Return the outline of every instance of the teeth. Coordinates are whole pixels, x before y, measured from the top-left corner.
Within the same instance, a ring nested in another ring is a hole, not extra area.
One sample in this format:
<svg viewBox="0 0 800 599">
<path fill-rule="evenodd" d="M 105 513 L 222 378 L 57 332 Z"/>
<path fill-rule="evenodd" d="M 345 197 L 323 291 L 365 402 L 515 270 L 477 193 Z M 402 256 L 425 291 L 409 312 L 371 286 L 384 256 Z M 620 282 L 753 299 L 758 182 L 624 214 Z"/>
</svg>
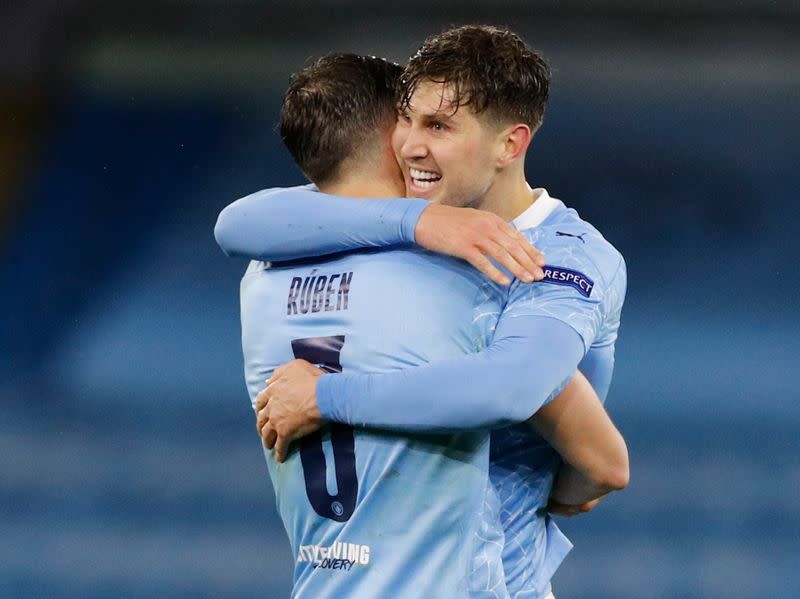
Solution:
<svg viewBox="0 0 800 599">
<path fill-rule="evenodd" d="M 434 181 L 440 179 L 442 175 L 432 172 L 424 171 L 416 169 L 411 168 L 410 173 L 411 177 L 416 181 L 414 182 Z"/>
</svg>

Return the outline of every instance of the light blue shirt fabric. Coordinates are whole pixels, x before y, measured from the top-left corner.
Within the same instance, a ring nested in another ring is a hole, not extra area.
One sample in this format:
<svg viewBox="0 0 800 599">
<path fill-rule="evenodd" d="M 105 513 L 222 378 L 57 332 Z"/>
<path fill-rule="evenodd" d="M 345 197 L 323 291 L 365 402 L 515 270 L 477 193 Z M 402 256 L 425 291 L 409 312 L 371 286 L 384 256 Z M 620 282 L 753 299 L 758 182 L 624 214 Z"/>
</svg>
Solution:
<svg viewBox="0 0 800 599">
<path fill-rule="evenodd" d="M 287 531 L 295 560 L 293 597 L 318 599 L 451 598 L 506 599 L 502 560 L 502 532 L 497 511 L 500 504 L 489 481 L 489 429 L 438 434 L 400 434 L 333 423 L 319 436 L 313 435 L 294 445 L 285 463 L 277 464 L 269 451 L 266 458 L 280 514 Z M 247 384 L 252 403 L 275 367 L 298 356 L 332 371 L 360 373 L 392 372 L 480 351 L 490 338 L 505 293 L 465 264 L 418 250 L 365 251 L 267 268 L 263 262 L 252 262 L 241 282 L 242 340 Z"/>
<path fill-rule="evenodd" d="M 578 217 L 577 213 L 559 203 L 547 219 L 537 227 L 523 230 L 531 243 L 543 252 L 550 267 L 549 277 L 557 282 L 524 285 L 514 282 L 502 318 L 525 321 L 533 316 L 553 318 L 571 327 L 581 338 L 585 353 L 578 367 L 591 383 L 602 400 L 606 399 L 614 367 L 614 352 L 627 283 L 625 265 L 620 254 L 590 225 Z M 501 504 L 501 522 L 505 537 L 503 560 L 507 586 L 514 599 L 541 598 L 551 590 L 550 580 L 572 545 L 546 513 L 547 500 L 561 459 L 552 448 L 524 424 L 493 430 L 490 474 Z M 566 280 L 571 272 L 583 275 Z M 591 287 L 588 297 L 583 294 L 590 283 Z"/>
<path fill-rule="evenodd" d="M 603 399 L 607 392 L 613 368 L 613 351 L 626 284 L 624 263 L 619 253 L 573 211 L 558 202 L 544 222 L 523 232 L 547 256 L 546 281 L 529 286 L 515 281 L 504 297 L 499 323 L 489 350 L 476 355 L 441 360 L 412 370 L 342 374 L 320 378 L 317 401 L 325 418 L 355 425 L 390 427 L 408 431 L 466 429 L 524 421 L 560 388 L 578 363 Z M 489 530 L 496 522 L 496 511 L 500 509 L 504 540 L 503 554 L 506 582 L 513 597 L 539 597 L 549 592 L 549 579 L 572 546 L 543 511 L 560 461 L 557 454 L 525 425 L 497 429 L 492 436 L 491 479 L 497 496 L 485 502 L 481 526 Z M 336 225 L 321 231 L 303 251 L 313 253 L 337 247 L 337 238 L 346 238 L 341 247 L 353 247 L 352 230 L 360 229 L 364 203 L 298 189 L 264 192 L 259 203 L 248 197 L 250 216 L 260 222 L 240 245 L 264 258 L 275 258 L 274 248 L 290 243 L 287 221 L 325 221 L 335 199 Z M 397 199 L 393 217 L 371 231 L 368 245 L 389 245 L 407 242 L 418 217 L 419 200 Z M 219 219 L 230 218 L 241 206 L 235 202 Z M 216 235 L 222 246 L 231 245 L 228 239 L 220 239 L 220 223 Z M 221 227 L 228 235 L 232 227 Z"/>
<path fill-rule="evenodd" d="M 281 261 L 325 255 L 348 250 L 367 248 L 384 248 L 392 245 L 413 243 L 415 226 L 420 215 L 429 203 L 420 199 L 409 199 L 399 203 L 392 199 L 348 199 L 327 195 L 321 215 L 314 214 L 320 207 L 321 198 L 313 184 L 290 189 L 276 188 L 258 191 L 238 200 L 222 211 L 215 227 L 215 236 L 221 248 L 228 256 L 270 261 Z M 361 221 L 356 229 L 351 226 L 355 209 Z"/>
</svg>

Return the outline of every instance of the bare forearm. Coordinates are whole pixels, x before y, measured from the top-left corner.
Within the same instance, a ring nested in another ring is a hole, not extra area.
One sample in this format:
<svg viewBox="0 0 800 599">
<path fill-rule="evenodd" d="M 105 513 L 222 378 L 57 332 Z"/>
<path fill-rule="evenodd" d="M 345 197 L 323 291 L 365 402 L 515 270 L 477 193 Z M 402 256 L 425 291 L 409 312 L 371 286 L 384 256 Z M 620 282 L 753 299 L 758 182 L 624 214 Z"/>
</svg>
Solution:
<svg viewBox="0 0 800 599">
<path fill-rule="evenodd" d="M 578 373 L 560 395 L 531 418 L 529 423 L 562 457 L 564 464 L 557 476 L 551 496 L 556 502 L 567 505 L 579 505 L 612 491 L 627 486 L 629 474 L 628 453 L 624 439 L 611 421 L 589 383 L 582 374 Z"/>
<path fill-rule="evenodd" d="M 578 506 L 590 502 L 603 496 L 617 488 L 607 484 L 599 484 L 586 476 L 573 466 L 563 463 L 557 474 L 549 497 L 560 504 L 571 506 Z"/>
</svg>

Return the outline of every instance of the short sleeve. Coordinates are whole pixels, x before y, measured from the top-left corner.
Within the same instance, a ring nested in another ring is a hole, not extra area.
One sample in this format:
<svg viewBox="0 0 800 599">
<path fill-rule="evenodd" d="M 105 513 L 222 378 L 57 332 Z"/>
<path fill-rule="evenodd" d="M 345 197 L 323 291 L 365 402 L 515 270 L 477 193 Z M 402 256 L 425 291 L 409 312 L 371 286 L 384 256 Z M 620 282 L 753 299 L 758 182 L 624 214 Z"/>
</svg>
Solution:
<svg viewBox="0 0 800 599">
<path fill-rule="evenodd" d="M 515 280 L 511 287 L 503 318 L 513 318 L 521 316 L 536 316 L 554 318 L 568 325 L 578 333 L 582 340 L 586 351 L 605 334 L 611 313 L 620 295 L 620 285 L 624 296 L 625 275 L 623 259 L 614 248 L 600 237 L 587 239 L 549 242 L 546 234 L 532 240 L 545 254 L 547 263 L 543 268 L 546 277 L 541 281 L 528 285 Z"/>
</svg>

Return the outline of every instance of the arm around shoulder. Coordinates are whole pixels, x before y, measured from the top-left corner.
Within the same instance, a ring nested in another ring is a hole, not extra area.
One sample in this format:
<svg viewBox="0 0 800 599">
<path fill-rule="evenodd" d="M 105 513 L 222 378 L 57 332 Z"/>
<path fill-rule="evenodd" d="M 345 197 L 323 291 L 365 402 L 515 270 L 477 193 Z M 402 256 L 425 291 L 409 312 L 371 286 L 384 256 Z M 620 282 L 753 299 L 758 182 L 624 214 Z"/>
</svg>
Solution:
<svg viewBox="0 0 800 599">
<path fill-rule="evenodd" d="M 306 186 L 291 188 L 275 188 L 261 191 L 238 200 L 225 208 L 218 217 L 214 233 L 217 242 L 227 255 L 266 261 L 283 261 L 324 255 L 367 247 L 385 247 L 414 241 L 414 231 L 420 215 L 428 205 L 428 201 L 416 199 L 354 199 L 325 194 Z"/>
<path fill-rule="evenodd" d="M 575 506 L 587 503 L 608 493 L 625 488 L 629 481 L 629 458 L 626 443 L 608 415 L 590 384 L 582 374 L 578 373 L 557 398 L 538 411 L 530 420 L 531 426 L 558 452 L 569 467 L 562 468 L 556 480 L 551 496 L 558 503 Z"/>
<path fill-rule="evenodd" d="M 347 373 L 327 375 L 320 377 L 316 391 L 319 410 L 324 418 L 357 426 L 370 426 L 409 431 L 461 430 L 488 427 L 496 427 L 525 421 L 538 410 L 576 369 L 584 350 L 580 336 L 570 327 L 557 319 L 542 317 L 509 318 L 499 324 L 492 344 L 482 352 L 414 368 L 376 374 Z"/>
</svg>

